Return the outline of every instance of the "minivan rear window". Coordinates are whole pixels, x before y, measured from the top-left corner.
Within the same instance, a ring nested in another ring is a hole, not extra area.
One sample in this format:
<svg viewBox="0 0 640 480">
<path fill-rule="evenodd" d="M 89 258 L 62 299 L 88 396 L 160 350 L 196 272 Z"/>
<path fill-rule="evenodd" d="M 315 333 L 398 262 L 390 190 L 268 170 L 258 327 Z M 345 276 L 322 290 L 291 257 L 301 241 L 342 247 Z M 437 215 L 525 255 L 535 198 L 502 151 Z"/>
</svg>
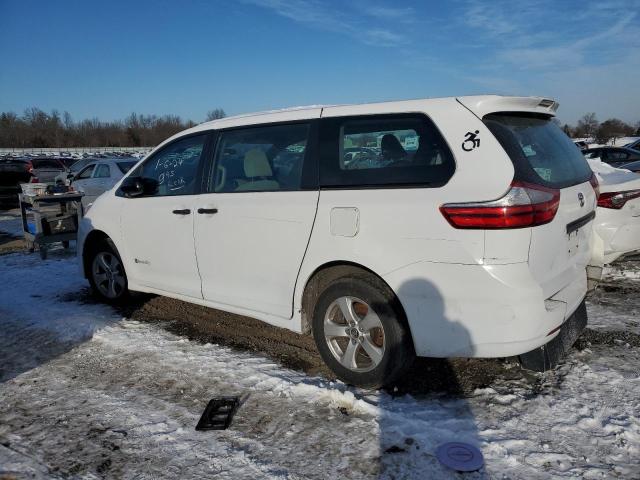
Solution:
<svg viewBox="0 0 640 480">
<path fill-rule="evenodd" d="M 527 181 L 555 188 L 563 188 L 589 181 L 592 172 L 587 162 L 577 146 L 566 135 L 548 116 L 544 116 L 528 114 L 498 113 L 485 116 L 483 120 L 512 160 L 516 173 L 516 180 Z"/>
</svg>

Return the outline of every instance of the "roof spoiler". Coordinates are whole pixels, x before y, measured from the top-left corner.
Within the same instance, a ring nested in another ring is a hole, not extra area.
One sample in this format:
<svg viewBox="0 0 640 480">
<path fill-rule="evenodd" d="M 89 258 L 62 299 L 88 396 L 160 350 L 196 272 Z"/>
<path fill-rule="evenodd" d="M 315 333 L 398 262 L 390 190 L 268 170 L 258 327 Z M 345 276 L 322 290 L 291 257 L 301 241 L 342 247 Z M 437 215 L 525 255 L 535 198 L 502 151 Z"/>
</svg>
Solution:
<svg viewBox="0 0 640 480">
<path fill-rule="evenodd" d="M 457 101 L 481 119 L 487 114 L 501 112 L 529 112 L 554 116 L 560 104 L 552 99 L 541 97 L 522 97 L 500 96 L 467 96 L 465 97 L 458 97 Z"/>
</svg>

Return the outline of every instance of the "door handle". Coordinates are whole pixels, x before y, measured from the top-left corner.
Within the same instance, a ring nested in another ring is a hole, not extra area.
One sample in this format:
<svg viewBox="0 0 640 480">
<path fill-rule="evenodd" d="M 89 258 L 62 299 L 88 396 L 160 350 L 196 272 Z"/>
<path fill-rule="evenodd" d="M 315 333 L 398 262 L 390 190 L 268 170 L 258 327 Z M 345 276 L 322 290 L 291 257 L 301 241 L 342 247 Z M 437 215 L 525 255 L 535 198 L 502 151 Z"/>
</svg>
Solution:
<svg viewBox="0 0 640 480">
<path fill-rule="evenodd" d="M 191 213 L 191 210 L 189 209 L 176 209 L 172 211 L 173 214 L 182 215 L 187 215 Z"/>
<path fill-rule="evenodd" d="M 218 209 L 216 208 L 198 208 L 197 213 L 200 214 L 214 214 L 218 213 Z"/>
</svg>

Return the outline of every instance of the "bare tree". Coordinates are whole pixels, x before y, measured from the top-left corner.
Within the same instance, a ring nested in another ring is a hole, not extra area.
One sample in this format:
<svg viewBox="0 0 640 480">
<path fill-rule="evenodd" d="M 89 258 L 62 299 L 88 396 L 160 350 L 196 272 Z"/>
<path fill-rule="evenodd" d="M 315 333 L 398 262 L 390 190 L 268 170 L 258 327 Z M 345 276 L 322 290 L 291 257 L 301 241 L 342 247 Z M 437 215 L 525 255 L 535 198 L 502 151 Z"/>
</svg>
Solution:
<svg viewBox="0 0 640 480">
<path fill-rule="evenodd" d="M 584 115 L 578 122 L 575 131 L 576 137 L 591 137 L 595 136 L 597 130 L 600 123 L 597 121 L 596 114 L 592 112 Z"/>
<path fill-rule="evenodd" d="M 611 141 L 614 143 L 616 138 L 632 135 L 634 131 L 633 127 L 618 119 L 613 118 L 605 121 L 598 127 L 596 134 L 596 138 L 599 143 L 607 143 Z"/>
<path fill-rule="evenodd" d="M 221 108 L 216 108 L 213 110 L 209 110 L 211 111 L 207 112 L 206 121 L 216 120 L 219 119 L 227 117 L 225 111 Z"/>
<path fill-rule="evenodd" d="M 191 120 L 183 121 L 180 117 L 172 115 L 161 116 L 132 113 L 123 121 L 103 122 L 96 118 L 74 122 L 68 111 L 61 115 L 54 109 L 50 114 L 34 107 L 26 110 L 22 116 L 9 112 L 0 113 L 0 147 L 57 147 L 102 146 L 124 147 L 129 146 L 153 146 L 180 131 L 195 125 Z"/>
</svg>

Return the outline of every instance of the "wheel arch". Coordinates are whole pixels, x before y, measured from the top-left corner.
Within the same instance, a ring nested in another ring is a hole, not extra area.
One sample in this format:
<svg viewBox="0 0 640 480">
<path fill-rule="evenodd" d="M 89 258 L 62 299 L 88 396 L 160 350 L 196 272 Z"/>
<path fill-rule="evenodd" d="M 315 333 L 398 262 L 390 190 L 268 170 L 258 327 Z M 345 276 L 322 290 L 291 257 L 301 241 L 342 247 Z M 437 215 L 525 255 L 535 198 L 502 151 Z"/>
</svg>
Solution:
<svg viewBox="0 0 640 480">
<path fill-rule="evenodd" d="M 95 229 L 91 231 L 86 237 L 83 244 L 82 255 L 82 259 L 83 271 L 85 278 L 89 278 L 91 266 L 90 264 L 92 255 L 96 246 L 102 241 L 107 241 L 116 251 L 118 251 L 113 241 L 104 231 Z"/>
<path fill-rule="evenodd" d="M 365 275 L 374 277 L 379 283 L 380 287 L 388 290 L 393 296 L 397 310 L 402 316 L 403 321 L 407 321 L 405 310 L 397 294 L 381 276 L 371 269 L 359 263 L 350 261 L 338 260 L 325 263 L 315 268 L 306 280 L 302 293 L 301 300 L 300 321 L 301 319 L 301 331 L 306 334 L 311 331 L 311 316 L 316 302 L 323 289 L 333 281 L 341 278 L 350 276 L 355 277 Z"/>
</svg>

